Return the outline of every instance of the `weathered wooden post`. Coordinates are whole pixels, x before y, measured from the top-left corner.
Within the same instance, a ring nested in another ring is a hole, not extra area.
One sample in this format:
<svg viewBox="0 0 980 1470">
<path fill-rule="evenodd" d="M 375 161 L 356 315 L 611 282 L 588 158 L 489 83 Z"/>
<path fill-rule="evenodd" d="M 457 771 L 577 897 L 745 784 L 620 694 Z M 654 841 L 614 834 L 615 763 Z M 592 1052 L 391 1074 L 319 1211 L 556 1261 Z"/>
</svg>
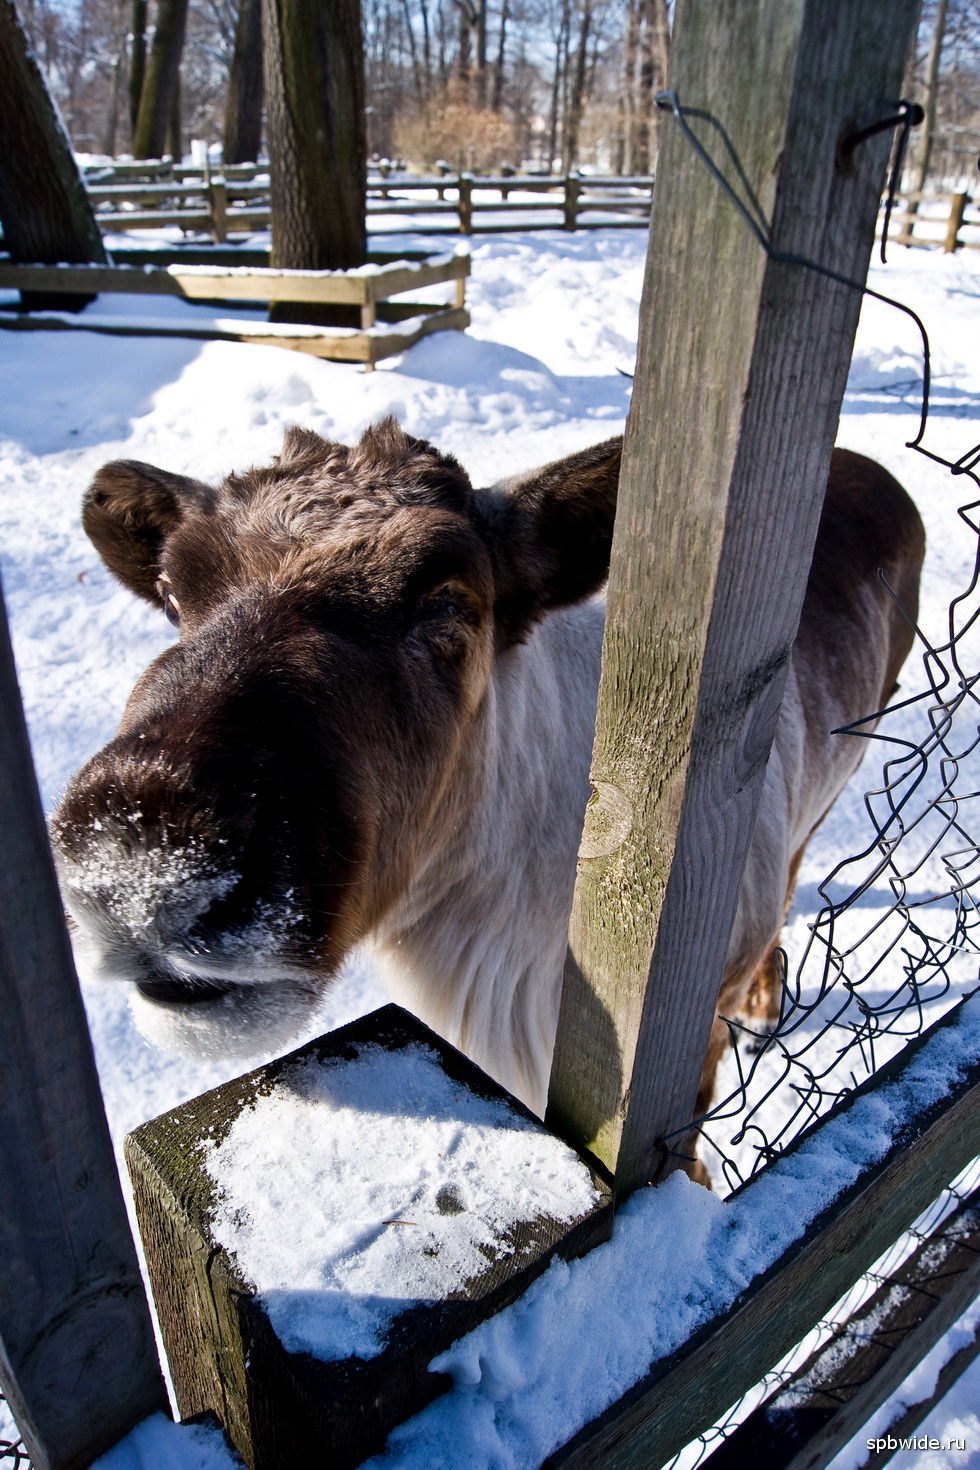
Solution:
<svg viewBox="0 0 980 1470">
<path fill-rule="evenodd" d="M 459 224 L 460 233 L 472 235 L 472 198 L 473 180 L 471 175 L 461 173 L 458 178 L 457 189 Z"/>
<path fill-rule="evenodd" d="M 227 184 L 224 177 L 208 179 L 207 192 L 213 242 L 218 245 L 227 242 Z"/>
<path fill-rule="evenodd" d="M 614 1172 L 618 1191 L 627 1191 L 669 1170 L 691 1118 L 822 502 L 861 295 L 806 268 L 773 260 L 671 118 L 665 117 L 654 197 L 633 402 L 626 435 L 611 576 L 590 803 L 580 855 L 548 1121 Z M 888 132 L 847 147 L 849 136 L 894 112 L 917 5 L 907 0 L 679 0 L 672 51 L 672 85 L 691 127 L 737 192 L 746 193 L 722 141 L 724 129 L 769 227 L 773 250 L 801 255 L 864 282 L 890 143 Z"/>
<path fill-rule="evenodd" d="M 570 174 L 564 179 L 563 228 L 568 231 L 574 231 L 577 227 L 577 216 L 579 196 L 581 192 L 582 184 L 580 177 L 576 174 Z"/>
<path fill-rule="evenodd" d="M 944 253 L 954 253 L 960 244 L 958 237 L 963 221 L 965 209 L 969 196 L 965 190 L 953 194 L 950 203 L 950 212 L 946 238 L 944 244 Z"/>
<path fill-rule="evenodd" d="M 0 1007 L 4 1028 L 3 1088 L 0 1092 L 0 1173 L 5 1194 L 0 1224 L 0 1382 L 37 1470 L 80 1470 L 148 1414 L 168 1407 L 145 1296 L 115 1165 L 83 1005 L 77 983 L 32 766 L 5 617 L 0 598 L 0 807 L 5 839 L 0 871 Z"/>
</svg>

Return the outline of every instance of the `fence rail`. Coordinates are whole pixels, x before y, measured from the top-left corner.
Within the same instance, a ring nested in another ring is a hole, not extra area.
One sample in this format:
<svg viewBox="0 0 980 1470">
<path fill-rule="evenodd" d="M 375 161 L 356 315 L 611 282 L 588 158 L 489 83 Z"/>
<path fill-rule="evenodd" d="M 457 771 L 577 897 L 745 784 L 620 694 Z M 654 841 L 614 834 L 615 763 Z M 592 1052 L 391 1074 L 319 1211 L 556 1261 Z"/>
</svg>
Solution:
<svg viewBox="0 0 980 1470">
<path fill-rule="evenodd" d="M 369 178 L 367 202 L 368 229 L 373 236 L 397 233 L 408 227 L 416 234 L 479 234 L 536 229 L 647 228 L 654 180 L 651 175 L 480 176 L 464 173 L 414 178 Z M 215 243 L 225 243 L 231 235 L 265 229 L 269 226 L 268 180 L 257 165 L 233 166 L 209 177 L 191 166 L 174 166 L 164 162 L 114 164 L 88 173 L 85 180 L 101 228 L 107 232 L 179 226 L 186 231 L 210 233 Z M 891 218 L 889 239 L 898 245 L 944 249 L 980 248 L 980 209 L 967 191 L 900 194 Z M 380 221 L 405 221 L 393 227 Z"/>
<path fill-rule="evenodd" d="M 478 176 L 465 174 L 408 179 L 368 179 L 367 216 L 371 235 L 399 233 L 405 226 L 381 228 L 373 221 L 411 219 L 413 233 L 487 233 L 515 229 L 645 228 L 648 223 L 653 181 L 652 176 Z M 269 227 L 268 179 L 258 174 L 258 166 L 239 171 L 228 169 L 213 175 L 163 162 L 150 164 L 141 178 L 135 164 L 108 166 L 86 175 L 85 182 L 101 228 L 106 232 L 179 226 L 186 231 L 210 233 L 215 243 L 224 243 L 230 235 Z M 499 216 L 508 216 L 511 222 L 500 223 Z"/>
</svg>

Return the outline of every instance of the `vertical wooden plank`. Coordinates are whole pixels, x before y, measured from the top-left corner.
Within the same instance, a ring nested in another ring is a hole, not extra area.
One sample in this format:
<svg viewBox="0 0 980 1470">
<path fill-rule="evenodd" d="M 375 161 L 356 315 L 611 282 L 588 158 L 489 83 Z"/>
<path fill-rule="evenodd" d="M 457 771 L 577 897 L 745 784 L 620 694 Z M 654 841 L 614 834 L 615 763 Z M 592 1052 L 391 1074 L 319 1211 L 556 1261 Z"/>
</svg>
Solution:
<svg viewBox="0 0 980 1470">
<path fill-rule="evenodd" d="M 613 552 L 590 802 L 580 856 L 548 1121 L 615 1172 L 618 1190 L 629 1190 L 670 1165 L 658 1140 L 690 1121 L 814 540 L 860 304 L 860 294 L 795 265 L 773 262 L 670 118 L 665 118 L 653 207 L 633 401 L 626 436 Z M 852 132 L 892 113 L 917 7 L 910 0 L 679 0 L 672 52 L 673 84 L 696 132 L 736 188 L 745 192 L 709 116 L 726 130 L 780 251 L 798 253 L 864 281 L 890 144 L 887 132 L 868 139 L 849 154 L 839 146 Z"/>
<path fill-rule="evenodd" d="M 227 185 L 223 178 L 210 180 L 207 190 L 213 242 L 217 244 L 224 244 L 227 239 Z"/>
<path fill-rule="evenodd" d="M 950 212 L 947 233 L 944 245 L 944 253 L 954 253 L 960 243 L 958 239 L 959 232 L 962 226 L 965 209 L 969 196 L 963 191 L 952 195 L 950 203 Z"/>
<path fill-rule="evenodd" d="M 563 228 L 568 231 L 574 231 L 577 227 L 578 201 L 582 186 L 581 179 L 576 174 L 570 174 L 565 177 L 564 183 Z"/>
<path fill-rule="evenodd" d="M 88 1464 L 150 1412 L 168 1408 L 146 1301 L 114 1160 L 85 1015 L 75 973 L 34 776 L 4 612 L 0 598 L 0 808 L 5 841 L 0 859 L 0 1001 L 4 1038 L 3 1086 L 0 1090 L 0 1178 L 3 1190 L 0 1238 L 0 1382 L 37 1470 L 75 1470 Z"/>
<path fill-rule="evenodd" d="M 473 234 L 472 217 L 472 198 L 473 180 L 471 175 L 460 173 L 457 184 L 459 227 L 461 233 L 468 235 Z"/>
</svg>

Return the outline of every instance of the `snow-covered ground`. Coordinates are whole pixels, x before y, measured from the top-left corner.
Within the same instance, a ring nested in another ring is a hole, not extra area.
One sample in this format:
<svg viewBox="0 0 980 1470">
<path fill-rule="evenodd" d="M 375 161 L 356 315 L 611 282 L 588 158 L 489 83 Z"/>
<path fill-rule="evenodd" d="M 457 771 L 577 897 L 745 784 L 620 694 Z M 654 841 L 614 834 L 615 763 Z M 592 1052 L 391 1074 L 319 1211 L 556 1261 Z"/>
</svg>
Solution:
<svg viewBox="0 0 980 1470">
<path fill-rule="evenodd" d="M 97 467 L 110 457 L 145 459 L 205 480 L 269 460 L 292 422 L 348 442 L 384 412 L 460 457 L 476 481 L 487 482 L 610 436 L 623 426 L 629 395 L 645 244 L 643 232 L 512 235 L 474 242 L 470 333 L 434 335 L 371 375 L 272 347 L 168 339 L 103 337 L 82 333 L 0 333 L 0 561 L 44 802 L 49 809 L 74 769 L 110 736 L 134 677 L 173 634 L 161 616 L 113 584 L 79 530 L 80 495 Z M 921 508 L 929 540 L 921 622 L 941 642 L 949 598 L 970 581 L 977 540 L 954 514 L 967 495 L 945 470 L 902 448 L 918 423 L 915 402 L 899 385 L 918 376 L 916 335 L 902 316 L 875 302 L 866 303 L 839 442 L 881 460 L 910 489 Z M 919 309 L 932 335 L 936 386 L 930 444 L 953 459 L 980 439 L 980 259 L 970 251 L 954 257 L 893 249 L 894 263 L 873 269 L 871 284 Z M 133 1028 L 125 997 L 108 987 L 87 991 L 86 998 L 113 1136 L 240 1071 L 239 1064 L 195 1063 L 155 1053 Z M 860 792 L 875 783 L 874 753 L 811 845 L 790 927 L 790 946 L 801 947 L 821 901 L 816 886 L 841 856 L 860 850 L 867 830 Z M 224 1470 L 234 1462 L 217 1438 L 158 1420 L 146 1424 L 101 1461 L 104 1470 Z M 979 1368 L 964 1377 L 918 1434 L 966 1441 L 966 1452 L 900 1452 L 895 1465 L 980 1467 Z M 366 958 L 356 956 L 330 996 L 314 1030 L 329 1030 L 387 999 Z M 532 1466 L 531 1440 L 488 1438 L 481 1458 L 430 1460 L 417 1436 L 412 1460 L 404 1437 L 390 1455 L 402 1465 Z M 94 308 L 101 314 L 147 314 L 146 298 L 105 297 Z M 209 309 L 161 299 L 153 312 L 206 317 Z M 448 1412 L 467 1413 L 465 1391 Z M 861 1463 L 856 1447 L 838 1470 Z M 519 1337 L 519 1303 L 508 1320 Z M 910 690 L 919 677 L 913 668 L 902 682 Z M 708 1213 L 729 1208 L 713 1199 Z"/>
</svg>

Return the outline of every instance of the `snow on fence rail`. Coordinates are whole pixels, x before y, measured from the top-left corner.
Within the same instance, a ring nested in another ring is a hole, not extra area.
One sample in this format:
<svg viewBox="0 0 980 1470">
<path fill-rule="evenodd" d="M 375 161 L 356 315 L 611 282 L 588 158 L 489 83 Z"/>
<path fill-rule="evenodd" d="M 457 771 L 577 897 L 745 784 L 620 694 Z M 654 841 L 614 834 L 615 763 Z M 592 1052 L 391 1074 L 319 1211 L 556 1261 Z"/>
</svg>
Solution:
<svg viewBox="0 0 980 1470">
<path fill-rule="evenodd" d="M 515 1383 L 492 1371 L 499 1316 L 446 1354 L 469 1389 L 558 1407 L 524 1416 L 523 1463 L 571 1468 L 658 1466 L 711 1427 L 816 1328 L 870 1268 L 892 1278 L 825 1352 L 819 1343 L 774 1409 L 799 1431 L 789 1450 L 751 1415 L 717 1465 L 762 1434 L 766 1465 L 822 1466 L 888 1393 L 898 1364 L 914 1362 L 975 1292 L 976 1183 L 958 1179 L 974 1160 L 980 1109 L 980 999 L 955 999 L 976 985 L 979 854 L 965 815 L 975 799 L 977 577 L 952 606 L 946 645 L 923 644 L 925 680 L 903 703 L 925 726 L 917 737 L 880 733 L 896 749 L 880 791 L 869 797 L 870 841 L 825 880 L 826 910 L 787 970 L 781 1018 L 771 1037 L 732 1021 L 735 1088 L 697 1127 L 718 1160 L 719 1180 L 740 1185 L 725 1212 L 708 1194 L 697 1195 L 709 1249 L 663 1280 L 634 1283 L 621 1319 L 598 1283 L 636 1267 L 647 1221 L 670 1254 L 680 1218 L 671 1208 L 690 1183 L 635 1189 L 674 1168 L 688 1134 L 779 692 L 776 677 L 797 622 L 857 316 L 874 227 L 889 139 L 868 135 L 846 169 L 838 166 L 842 129 L 875 124 L 898 91 L 916 8 L 911 0 L 809 0 L 797 8 L 766 0 L 753 12 L 714 0 L 681 0 L 674 44 L 676 123 L 665 118 L 660 188 L 654 203 L 633 407 L 624 449 L 590 809 L 576 895 L 548 1122 L 614 1179 L 621 1199 L 636 1189 L 612 1242 L 567 1270 L 591 1289 L 573 1318 L 549 1275 L 520 1304 L 535 1319 L 539 1377 Z M 152 1271 L 186 1282 L 217 1315 L 192 1342 L 196 1411 L 235 1404 L 238 1443 L 255 1466 L 279 1465 L 275 1443 L 254 1456 L 252 1415 L 284 1389 L 283 1351 L 241 1352 L 242 1322 L 256 1318 L 247 1282 L 220 1282 L 207 1239 L 184 1247 L 181 1191 L 171 1191 L 169 1221 L 149 1242 Z M 903 1357 L 863 1363 L 858 1391 L 810 1437 L 815 1399 L 842 1358 L 853 1366 L 862 1312 L 887 1316 L 901 1336 Z M 599 1382 L 587 1356 L 598 1316 L 632 1358 L 619 1377 Z M 934 1312 L 902 1316 L 908 1289 L 940 1261 L 947 1286 Z M 751 230 L 723 187 L 727 148 L 729 183 L 755 186 L 768 231 Z M 4 1388 L 16 1402 L 18 1366 L 7 1350 L 11 1299 L 0 1293 Z M 192 1315 L 169 1311 L 168 1351 L 186 1364 Z M 557 1318 L 590 1393 L 569 1394 L 573 1360 L 552 1350 Z M 41 1430 L 27 1435 L 39 1467 L 85 1463 L 52 1454 Z M 713 178 L 680 128 L 701 121 L 701 146 L 715 148 Z M 290 1431 L 306 1370 L 288 1364 Z M 678 669 L 659 667 L 682 627 L 687 643 Z M 693 547 L 687 556 L 648 558 L 649 545 Z M 440 1386 L 413 1368 L 422 1402 Z M 41 1317 L 63 1303 L 65 1287 L 55 1282 Z M 22 1107 L 37 1096 L 33 1077 L 19 1085 Z M 400 1452 L 411 1465 L 412 1426 L 406 1424 Z M 449 1423 L 453 1443 L 465 1447 L 465 1425 Z M 13 1234 L 12 1249 L 30 1252 L 30 1236 Z M 18 1044 L 33 1060 L 39 1043 L 28 1035 Z M 969 453 L 952 466 L 975 479 Z M 352 1465 L 368 1441 L 345 1449 Z M 971 506 L 962 517 L 980 535 Z"/>
<path fill-rule="evenodd" d="M 65 293 L 82 298 L 105 292 L 178 298 L 209 303 L 253 301 L 339 304 L 360 313 L 360 327 L 318 327 L 292 323 L 269 323 L 221 318 L 210 322 L 75 314 L 52 312 L 0 312 L 0 327 L 9 330 L 82 330 L 111 335 L 157 335 L 246 342 L 278 346 L 332 360 L 363 363 L 367 371 L 378 361 L 403 351 L 429 333 L 442 330 L 465 330 L 471 320 L 465 306 L 465 282 L 471 270 L 467 253 L 446 253 L 423 259 L 374 262 L 346 271 L 289 270 L 264 267 L 187 264 L 157 266 L 99 265 L 43 265 L 12 263 L 0 256 L 0 287 L 34 293 Z M 455 282 L 455 305 L 449 306 L 420 302 L 395 302 L 390 299 L 416 289 Z"/>
</svg>

